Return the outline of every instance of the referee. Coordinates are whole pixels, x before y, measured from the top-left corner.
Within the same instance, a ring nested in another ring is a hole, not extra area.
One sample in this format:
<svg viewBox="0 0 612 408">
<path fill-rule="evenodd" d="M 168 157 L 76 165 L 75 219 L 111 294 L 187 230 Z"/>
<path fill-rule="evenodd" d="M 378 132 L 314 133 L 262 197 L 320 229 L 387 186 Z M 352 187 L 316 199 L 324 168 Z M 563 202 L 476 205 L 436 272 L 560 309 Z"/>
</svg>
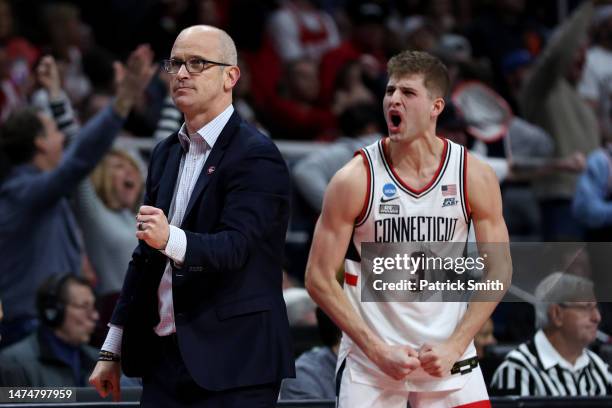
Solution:
<svg viewBox="0 0 612 408">
<path fill-rule="evenodd" d="M 564 300 L 573 299 L 585 300 L 594 299 L 593 282 L 578 276 L 557 272 L 550 275 L 541 282 L 536 289 L 536 325 L 539 329 L 533 338 L 509 353 L 494 374 L 490 389 L 491 395 L 546 396 L 594 396 L 609 395 L 612 391 L 612 379 L 607 366 L 599 356 L 586 348 L 594 340 L 601 317 L 597 303 L 593 301 L 579 301 L 569 302 Z"/>
</svg>

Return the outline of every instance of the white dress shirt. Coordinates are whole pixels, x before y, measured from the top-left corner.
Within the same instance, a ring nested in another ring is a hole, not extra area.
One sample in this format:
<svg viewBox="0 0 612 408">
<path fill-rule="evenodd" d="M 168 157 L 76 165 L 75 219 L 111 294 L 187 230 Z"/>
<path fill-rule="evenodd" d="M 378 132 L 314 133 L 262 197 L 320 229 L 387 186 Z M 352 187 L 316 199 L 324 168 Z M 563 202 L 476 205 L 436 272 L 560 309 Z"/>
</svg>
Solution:
<svg viewBox="0 0 612 408">
<path fill-rule="evenodd" d="M 183 220 L 188 203 L 202 169 L 217 139 L 234 111 L 233 105 L 229 105 L 223 112 L 192 135 L 188 135 L 185 123 L 181 126 L 178 136 L 184 152 L 181 158 L 178 177 L 169 212 L 169 238 L 165 249 L 161 251 L 168 257 L 163 275 L 158 288 L 158 309 L 160 317 L 160 323 L 153 329 L 158 336 L 166 336 L 176 332 L 172 294 L 172 261 L 179 267 L 184 260 L 187 244 L 185 232 L 179 228 Z M 110 324 L 110 329 L 102 349 L 119 355 L 122 335 L 122 328 Z"/>
</svg>

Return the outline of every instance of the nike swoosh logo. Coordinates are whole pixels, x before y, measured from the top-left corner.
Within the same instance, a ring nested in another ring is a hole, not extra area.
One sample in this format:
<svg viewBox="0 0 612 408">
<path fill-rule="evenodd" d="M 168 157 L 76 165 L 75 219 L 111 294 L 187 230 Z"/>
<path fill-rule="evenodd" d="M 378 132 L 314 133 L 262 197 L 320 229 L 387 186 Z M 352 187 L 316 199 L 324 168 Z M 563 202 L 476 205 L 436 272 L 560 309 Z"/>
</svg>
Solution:
<svg viewBox="0 0 612 408">
<path fill-rule="evenodd" d="M 381 199 L 381 203 L 385 203 L 399 198 L 399 196 L 395 196 L 397 197 L 388 198 L 382 197 Z"/>
</svg>

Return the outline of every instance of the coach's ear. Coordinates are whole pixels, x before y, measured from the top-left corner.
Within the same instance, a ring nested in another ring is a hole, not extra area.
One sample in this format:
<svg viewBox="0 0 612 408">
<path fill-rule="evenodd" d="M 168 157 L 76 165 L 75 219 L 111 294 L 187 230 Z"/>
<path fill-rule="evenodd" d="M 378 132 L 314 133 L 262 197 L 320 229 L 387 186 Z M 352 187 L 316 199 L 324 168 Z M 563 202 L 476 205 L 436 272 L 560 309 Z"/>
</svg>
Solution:
<svg viewBox="0 0 612 408">
<path fill-rule="evenodd" d="M 234 87 L 239 79 L 241 74 L 238 66 L 231 66 L 226 68 L 225 67 L 224 85 L 225 91 L 231 91 Z"/>
</svg>

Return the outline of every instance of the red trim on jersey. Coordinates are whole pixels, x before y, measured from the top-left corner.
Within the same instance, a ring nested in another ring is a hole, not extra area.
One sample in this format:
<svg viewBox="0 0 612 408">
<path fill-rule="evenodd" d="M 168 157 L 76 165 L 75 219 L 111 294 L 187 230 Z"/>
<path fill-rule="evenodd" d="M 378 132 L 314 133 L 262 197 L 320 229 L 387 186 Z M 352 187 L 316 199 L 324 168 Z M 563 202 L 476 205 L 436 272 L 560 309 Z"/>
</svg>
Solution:
<svg viewBox="0 0 612 408">
<path fill-rule="evenodd" d="M 389 166 L 393 175 L 402 186 L 407 189 L 411 192 L 418 195 L 424 192 L 432 186 L 438 178 L 443 167 L 444 163 L 446 159 L 448 147 L 448 141 L 444 138 L 440 138 L 444 143 L 444 148 L 443 152 L 441 156 L 440 162 L 435 174 L 429 182 L 422 188 L 417 190 L 411 187 L 406 183 L 402 180 L 396 172 L 391 162 L 390 157 L 388 150 L 388 145 L 389 141 L 387 137 L 386 139 L 383 139 L 383 150 L 385 157 L 385 159 Z"/>
<path fill-rule="evenodd" d="M 468 218 L 468 220 L 471 216 L 471 210 L 468 198 L 467 176 L 467 161 L 468 157 L 467 153 L 467 150 L 464 146 L 463 174 L 463 185 L 464 201 Z"/>
<path fill-rule="evenodd" d="M 358 278 L 358 276 L 356 275 L 351 274 L 345 271 L 345 283 L 351 286 L 357 286 Z"/>
<path fill-rule="evenodd" d="M 482 400 L 480 401 L 473 402 L 471 403 L 465 404 L 458 406 L 453 407 L 455 408 L 492 408 L 491 404 L 489 400 Z"/>
<path fill-rule="evenodd" d="M 366 216 L 371 192 L 371 177 L 370 166 L 368 162 L 367 158 L 365 154 L 361 149 L 355 153 L 355 157 L 358 154 L 362 156 L 364 164 L 366 168 L 367 176 L 367 190 L 364 201 L 364 204 L 360 213 L 356 219 L 354 224 L 358 224 L 364 220 L 362 219 Z"/>
</svg>

